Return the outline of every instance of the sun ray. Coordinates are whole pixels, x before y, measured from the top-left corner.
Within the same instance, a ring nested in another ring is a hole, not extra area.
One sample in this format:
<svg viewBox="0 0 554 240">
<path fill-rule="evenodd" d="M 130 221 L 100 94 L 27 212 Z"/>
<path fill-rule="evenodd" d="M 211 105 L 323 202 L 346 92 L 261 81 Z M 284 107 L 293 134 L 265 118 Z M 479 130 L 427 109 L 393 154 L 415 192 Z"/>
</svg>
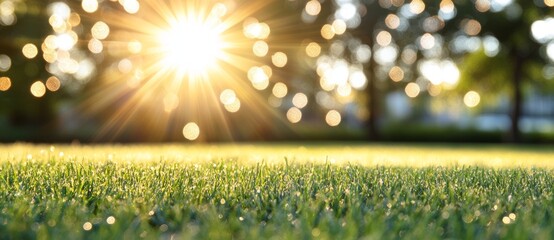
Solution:
<svg viewBox="0 0 554 240">
<path fill-rule="evenodd" d="M 199 126 L 201 134 L 196 140 L 201 141 L 218 138 L 231 140 L 238 136 L 234 128 L 244 128 L 243 124 L 249 124 L 254 132 L 259 135 L 254 129 L 269 125 L 286 126 L 284 117 L 267 104 L 267 100 L 248 79 L 247 74 L 252 67 L 273 71 L 266 60 L 253 56 L 252 45 L 257 39 L 248 38 L 244 32 L 245 22 L 256 21 L 253 17 L 272 4 L 273 1 L 234 2 L 235 5 L 225 5 L 231 1 L 224 2 L 191 0 L 180 1 L 171 0 L 167 1 L 141 1 L 140 11 L 135 15 L 122 14 L 118 11 L 108 11 L 102 19 L 109 25 L 112 38 L 103 41 L 111 57 L 131 60 L 132 66 L 130 73 L 122 73 L 116 68 L 105 72 L 95 94 L 87 100 L 83 106 L 89 109 L 89 114 L 102 113 L 108 117 L 99 134 L 100 138 L 114 138 L 116 134 L 128 134 L 124 128 L 143 124 L 142 132 L 132 133 L 138 135 L 144 134 L 159 139 L 180 139 L 174 137 L 187 122 L 194 122 Z M 240 109 L 248 109 L 248 118 L 241 117 L 239 122 L 219 98 L 220 93 L 226 89 L 235 89 Z M 124 54 L 129 42 L 139 42 L 140 52 Z M 269 33 L 268 25 L 260 22 L 260 26 L 267 28 L 267 34 L 258 36 L 265 39 Z"/>
</svg>

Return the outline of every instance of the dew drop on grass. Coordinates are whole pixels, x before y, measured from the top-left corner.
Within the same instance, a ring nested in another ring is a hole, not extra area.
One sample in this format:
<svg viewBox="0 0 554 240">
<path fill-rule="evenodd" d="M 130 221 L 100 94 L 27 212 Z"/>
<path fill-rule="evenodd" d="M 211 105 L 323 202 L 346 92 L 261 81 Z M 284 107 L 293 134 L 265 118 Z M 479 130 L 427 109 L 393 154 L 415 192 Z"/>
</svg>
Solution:
<svg viewBox="0 0 554 240">
<path fill-rule="evenodd" d="M 90 231 L 92 228 L 92 223 L 88 222 L 87 222 L 83 224 L 83 229 L 86 231 Z"/>
<path fill-rule="evenodd" d="M 511 213 L 507 216 L 512 220 L 515 220 L 516 218 L 516 214 L 515 213 Z"/>
<path fill-rule="evenodd" d="M 110 225 L 115 223 L 115 217 L 111 216 L 109 216 L 106 220 L 107 223 L 110 224 Z"/>
<path fill-rule="evenodd" d="M 47 222 L 47 223 L 49 227 L 53 227 L 57 225 L 55 224 L 57 224 L 55 220 L 52 219 Z"/>
<path fill-rule="evenodd" d="M 166 232 L 168 229 L 168 225 L 166 224 L 162 224 L 159 228 L 161 232 Z"/>
<path fill-rule="evenodd" d="M 318 229 L 320 228 L 316 228 L 312 229 L 312 233 L 311 231 L 313 237 L 319 237 L 321 233 L 322 232 Z"/>
</svg>

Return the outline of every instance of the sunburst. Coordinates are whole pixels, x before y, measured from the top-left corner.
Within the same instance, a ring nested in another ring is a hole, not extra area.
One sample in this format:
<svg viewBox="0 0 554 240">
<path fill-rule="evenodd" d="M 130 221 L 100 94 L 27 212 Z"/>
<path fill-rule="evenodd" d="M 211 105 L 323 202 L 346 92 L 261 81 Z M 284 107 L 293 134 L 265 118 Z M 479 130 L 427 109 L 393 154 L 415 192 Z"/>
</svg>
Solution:
<svg viewBox="0 0 554 240">
<path fill-rule="evenodd" d="M 102 77 L 103 81 L 96 86 L 95 94 L 87 100 L 86 106 L 89 113 L 97 113 L 106 109 L 114 109 L 99 135 L 115 136 L 131 125 L 130 129 L 140 129 L 145 132 L 130 134 L 134 136 L 148 135 L 153 140 L 174 139 L 177 133 L 182 136 L 183 126 L 193 122 L 199 128 L 200 134 L 196 134 L 199 140 L 206 140 L 212 136 L 219 139 L 234 139 L 227 112 L 231 114 L 244 107 L 255 114 L 241 120 L 251 132 L 262 122 L 282 121 L 282 117 L 266 104 L 258 104 L 268 101 L 255 91 L 266 89 L 273 69 L 253 56 L 253 43 L 266 40 L 270 31 L 268 24 L 259 21 L 251 16 L 266 7 L 272 1 L 255 1 L 239 7 L 231 1 L 225 3 L 210 1 L 192 0 L 172 1 L 141 1 L 140 10 L 135 14 L 123 14 L 119 11 L 104 12 L 102 18 L 110 27 L 111 34 L 104 43 L 107 49 L 111 49 L 110 54 L 122 59 L 118 64 L 114 64 L 113 71 L 105 71 Z M 251 84 L 245 79 L 250 79 Z"/>
</svg>

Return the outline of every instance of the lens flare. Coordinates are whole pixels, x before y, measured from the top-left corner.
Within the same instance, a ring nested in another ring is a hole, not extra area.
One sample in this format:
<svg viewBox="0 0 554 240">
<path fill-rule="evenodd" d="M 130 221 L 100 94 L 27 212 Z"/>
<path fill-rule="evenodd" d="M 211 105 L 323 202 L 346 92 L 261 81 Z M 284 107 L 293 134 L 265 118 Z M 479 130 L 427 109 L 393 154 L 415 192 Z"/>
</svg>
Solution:
<svg viewBox="0 0 554 240">
<path fill-rule="evenodd" d="M 10 78 L 6 77 L 0 77 L 0 91 L 5 91 L 9 90 L 12 84 L 11 85 L 11 81 Z"/>
<path fill-rule="evenodd" d="M 183 134 L 185 138 L 192 141 L 192 140 L 196 140 L 199 137 L 200 133 L 200 129 L 196 123 L 192 122 L 190 122 L 185 125 L 183 129 Z"/>
<path fill-rule="evenodd" d="M 242 2 L 238 1 L 170 0 L 161 1 L 145 0 L 136 3 L 139 11 L 129 11 L 121 9 L 104 12 L 102 19 L 92 17 L 91 39 L 85 39 L 89 51 L 111 61 L 110 67 L 103 73 L 100 81 L 95 82 L 93 95 L 88 97 L 82 107 L 88 114 L 101 115 L 106 121 L 98 135 L 100 139 L 114 138 L 140 126 L 140 136 L 148 136 L 148 140 L 185 139 L 193 141 L 208 141 L 212 139 L 235 140 L 236 131 L 245 131 L 244 126 L 257 126 L 261 123 L 273 130 L 276 118 L 282 122 L 279 126 L 286 126 L 287 117 L 283 112 L 279 112 L 267 103 L 267 98 L 258 91 L 266 91 L 275 82 L 284 81 L 272 71 L 285 67 L 292 60 L 287 57 L 291 40 L 284 38 L 276 42 L 270 41 L 271 24 L 279 19 L 269 19 L 265 22 L 255 18 L 275 9 L 277 1 Z M 244 109 L 250 113 L 247 117 L 232 117 Z M 199 124 L 190 125 L 181 131 L 175 131 L 188 122 Z M 286 93 L 286 84 L 284 90 L 280 89 L 277 94 L 283 97 Z M 276 135 L 284 131 L 275 128 Z M 318 44 L 317 55 L 322 50 Z M 273 43 L 280 46 L 273 50 Z M 200 124 L 202 131 L 195 131 Z M 299 42 L 299 49 L 304 50 Z M 107 2 L 98 2 L 102 5 Z"/>
</svg>

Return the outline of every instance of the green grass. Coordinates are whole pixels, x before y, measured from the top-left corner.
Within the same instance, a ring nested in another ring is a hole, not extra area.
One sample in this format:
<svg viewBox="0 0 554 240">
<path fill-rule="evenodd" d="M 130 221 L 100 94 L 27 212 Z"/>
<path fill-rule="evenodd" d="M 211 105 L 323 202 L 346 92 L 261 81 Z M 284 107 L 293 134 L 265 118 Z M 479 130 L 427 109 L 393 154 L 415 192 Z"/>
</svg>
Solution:
<svg viewBox="0 0 554 240">
<path fill-rule="evenodd" d="M 554 234 L 554 150 L 546 147 L 484 146 L 416 146 L 354 145 L 326 144 L 300 147 L 289 145 L 150 146 L 58 146 L 12 145 L 0 146 L 0 239 L 89 239 L 174 239 L 313 239 L 388 239 L 395 238 L 418 239 L 491 239 L 550 239 Z"/>
</svg>

